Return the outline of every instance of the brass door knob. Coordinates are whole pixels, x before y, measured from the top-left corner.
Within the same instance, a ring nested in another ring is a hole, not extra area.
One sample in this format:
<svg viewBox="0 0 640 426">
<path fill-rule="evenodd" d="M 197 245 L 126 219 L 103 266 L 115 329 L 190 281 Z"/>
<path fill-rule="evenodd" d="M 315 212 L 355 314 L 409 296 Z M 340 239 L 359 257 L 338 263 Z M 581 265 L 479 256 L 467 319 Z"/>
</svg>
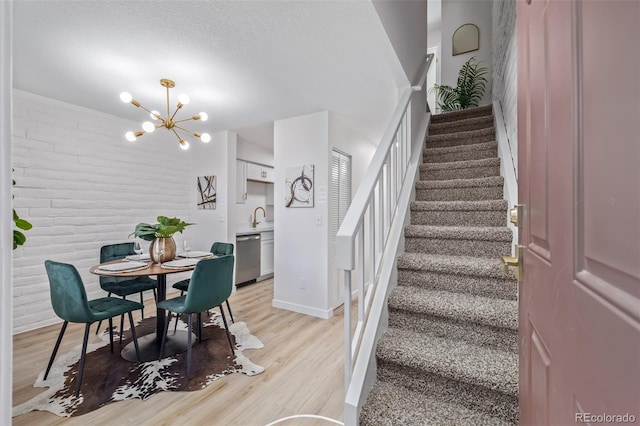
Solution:
<svg viewBox="0 0 640 426">
<path fill-rule="evenodd" d="M 516 204 L 513 208 L 509 210 L 509 221 L 513 224 L 519 229 L 523 228 L 522 227 L 523 221 L 523 215 L 524 205 L 520 204 Z"/>
</svg>

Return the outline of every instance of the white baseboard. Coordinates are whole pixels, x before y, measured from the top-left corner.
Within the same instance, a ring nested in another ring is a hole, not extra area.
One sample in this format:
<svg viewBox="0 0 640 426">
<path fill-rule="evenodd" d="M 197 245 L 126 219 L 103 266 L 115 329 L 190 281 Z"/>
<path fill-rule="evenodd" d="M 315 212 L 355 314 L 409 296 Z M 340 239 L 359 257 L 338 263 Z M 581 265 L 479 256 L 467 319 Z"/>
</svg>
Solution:
<svg viewBox="0 0 640 426">
<path fill-rule="evenodd" d="M 276 308 L 287 310 L 316 317 L 324 319 L 332 318 L 333 314 L 333 309 L 324 310 L 316 308 L 283 301 L 274 299 L 272 301 L 272 306 Z"/>
</svg>

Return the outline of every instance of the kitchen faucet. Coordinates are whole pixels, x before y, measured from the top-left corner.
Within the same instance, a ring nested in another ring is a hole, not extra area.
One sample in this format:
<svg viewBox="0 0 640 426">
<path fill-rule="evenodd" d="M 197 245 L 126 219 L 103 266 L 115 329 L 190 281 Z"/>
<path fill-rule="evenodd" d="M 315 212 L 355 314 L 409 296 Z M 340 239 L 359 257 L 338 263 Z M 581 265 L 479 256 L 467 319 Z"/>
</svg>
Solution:
<svg viewBox="0 0 640 426">
<path fill-rule="evenodd" d="M 253 220 L 252 227 L 255 228 L 256 228 L 259 223 L 261 223 L 256 220 L 256 216 L 258 209 L 262 210 L 263 214 L 263 218 L 266 218 L 266 212 L 264 208 L 260 206 L 254 210 L 253 216 Z"/>
</svg>

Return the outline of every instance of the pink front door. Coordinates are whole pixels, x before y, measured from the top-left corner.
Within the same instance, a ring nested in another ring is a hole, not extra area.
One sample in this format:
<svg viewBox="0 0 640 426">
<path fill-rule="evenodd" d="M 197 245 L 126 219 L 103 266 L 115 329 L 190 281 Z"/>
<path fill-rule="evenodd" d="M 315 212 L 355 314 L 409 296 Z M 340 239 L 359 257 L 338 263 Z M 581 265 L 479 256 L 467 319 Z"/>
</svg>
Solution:
<svg viewBox="0 0 640 426">
<path fill-rule="evenodd" d="M 517 0 L 518 62 L 518 86 L 519 202 L 526 207 L 518 243 L 524 246 L 524 278 L 520 286 L 520 422 L 525 425 L 557 425 L 640 422 L 640 0 Z"/>
</svg>

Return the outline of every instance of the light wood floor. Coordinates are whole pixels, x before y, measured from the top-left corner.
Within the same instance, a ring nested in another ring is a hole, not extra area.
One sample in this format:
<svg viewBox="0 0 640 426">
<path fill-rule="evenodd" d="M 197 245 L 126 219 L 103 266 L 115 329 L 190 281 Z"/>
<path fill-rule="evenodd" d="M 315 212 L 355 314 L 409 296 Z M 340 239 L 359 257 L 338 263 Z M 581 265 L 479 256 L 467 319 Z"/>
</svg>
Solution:
<svg viewBox="0 0 640 426">
<path fill-rule="evenodd" d="M 164 392 L 155 395 L 145 401 L 131 400 L 112 403 L 84 416 L 66 419 L 46 412 L 32 412 L 12 419 L 14 425 L 94 424 L 177 425 L 265 425 L 278 419 L 297 414 L 316 414 L 343 421 L 343 314 L 341 309 L 328 321 L 271 307 L 273 296 L 273 279 L 240 288 L 229 298 L 236 321 L 245 321 L 250 331 L 264 342 L 264 348 L 245 352 L 253 362 L 265 367 L 266 371 L 252 378 L 241 374 L 232 374 L 222 378 L 203 390 L 194 392 Z M 20 334 L 14 337 L 13 404 L 18 405 L 44 390 L 32 387 L 37 375 L 44 370 L 59 331 L 60 324 Z M 82 341 L 83 325 L 69 324 L 59 354 L 66 353 Z M 295 419 L 279 423 L 283 425 L 328 425 L 327 421 Z M 147 303 L 145 312 L 155 312 L 155 306 L 152 300 Z"/>
</svg>

